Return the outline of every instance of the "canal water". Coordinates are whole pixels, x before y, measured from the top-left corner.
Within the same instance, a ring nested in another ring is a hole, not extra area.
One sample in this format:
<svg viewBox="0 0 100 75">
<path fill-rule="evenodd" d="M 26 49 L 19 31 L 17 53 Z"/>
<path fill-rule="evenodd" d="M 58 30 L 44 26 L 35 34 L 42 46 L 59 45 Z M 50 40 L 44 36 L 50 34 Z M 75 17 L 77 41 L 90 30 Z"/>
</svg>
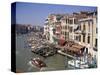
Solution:
<svg viewBox="0 0 100 75">
<path fill-rule="evenodd" d="M 49 56 L 51 57 L 44 58 L 31 52 L 31 48 L 29 47 L 28 46 L 27 39 L 31 37 L 33 37 L 28 35 L 29 34 L 25 34 L 23 35 L 17 35 L 16 38 L 16 68 L 18 71 L 25 72 L 36 72 L 41 70 L 37 68 L 32 66 L 32 65 L 29 64 L 29 62 L 32 58 L 37 57 L 39 57 L 45 62 L 47 66 L 44 70 L 44 71 L 57 70 L 64 70 L 68 68 L 66 68 L 65 57 L 59 54 L 55 54 L 54 56 Z"/>
</svg>

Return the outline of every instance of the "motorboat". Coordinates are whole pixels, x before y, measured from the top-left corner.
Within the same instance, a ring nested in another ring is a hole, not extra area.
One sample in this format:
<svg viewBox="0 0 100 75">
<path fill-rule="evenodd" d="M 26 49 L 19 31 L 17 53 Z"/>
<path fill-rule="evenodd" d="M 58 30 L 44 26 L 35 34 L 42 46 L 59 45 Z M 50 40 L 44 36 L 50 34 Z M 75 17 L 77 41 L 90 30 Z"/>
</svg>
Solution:
<svg viewBox="0 0 100 75">
<path fill-rule="evenodd" d="M 88 64 L 85 64 L 87 63 L 82 61 L 76 60 L 70 60 L 69 62 L 68 60 L 68 65 L 73 67 L 74 68 L 80 68 L 81 69 L 88 68 Z"/>
<path fill-rule="evenodd" d="M 46 67 L 46 64 L 39 58 L 34 58 L 31 60 L 31 64 L 34 65 L 39 68 Z"/>
</svg>

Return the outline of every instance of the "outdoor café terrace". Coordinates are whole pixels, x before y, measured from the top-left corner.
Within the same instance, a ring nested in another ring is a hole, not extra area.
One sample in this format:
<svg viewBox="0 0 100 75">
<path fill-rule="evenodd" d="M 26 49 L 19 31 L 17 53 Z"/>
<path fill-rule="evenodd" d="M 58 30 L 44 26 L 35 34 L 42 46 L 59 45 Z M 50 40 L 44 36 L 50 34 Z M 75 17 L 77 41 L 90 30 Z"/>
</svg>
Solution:
<svg viewBox="0 0 100 75">
<path fill-rule="evenodd" d="M 59 40 L 58 44 L 57 48 L 58 47 L 64 52 L 71 55 L 76 56 L 83 56 L 83 53 L 85 49 L 85 46 L 83 46 L 79 44 L 72 41 Z"/>
</svg>

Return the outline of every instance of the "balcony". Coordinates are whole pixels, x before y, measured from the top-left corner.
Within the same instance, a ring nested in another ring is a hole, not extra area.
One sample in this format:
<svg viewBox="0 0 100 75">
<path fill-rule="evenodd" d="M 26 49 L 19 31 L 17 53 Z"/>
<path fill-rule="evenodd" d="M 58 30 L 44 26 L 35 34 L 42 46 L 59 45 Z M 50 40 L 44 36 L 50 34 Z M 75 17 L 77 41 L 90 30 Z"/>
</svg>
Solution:
<svg viewBox="0 0 100 75">
<path fill-rule="evenodd" d="M 86 31 L 84 30 L 82 30 L 82 34 L 85 35 L 86 33 Z"/>
<path fill-rule="evenodd" d="M 56 31 L 55 34 L 60 34 L 61 32 L 60 31 Z"/>
<path fill-rule="evenodd" d="M 74 24 L 69 24 L 69 27 L 74 27 Z"/>
<path fill-rule="evenodd" d="M 50 23 L 47 21 L 45 21 L 45 24 Z"/>
<path fill-rule="evenodd" d="M 80 30 L 74 31 L 76 34 L 82 34 L 82 31 Z"/>
<path fill-rule="evenodd" d="M 81 34 L 85 35 L 87 32 L 84 30 L 76 30 L 78 31 L 73 31 L 77 34 Z"/>
</svg>

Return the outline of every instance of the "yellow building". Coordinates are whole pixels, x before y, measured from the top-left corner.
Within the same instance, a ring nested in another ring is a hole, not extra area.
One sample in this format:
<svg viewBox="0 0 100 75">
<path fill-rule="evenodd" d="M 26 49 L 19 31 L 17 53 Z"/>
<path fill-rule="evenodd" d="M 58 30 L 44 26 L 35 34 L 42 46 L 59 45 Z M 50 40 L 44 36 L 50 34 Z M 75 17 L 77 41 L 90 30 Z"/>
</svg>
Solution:
<svg viewBox="0 0 100 75">
<path fill-rule="evenodd" d="M 86 45 L 87 47 L 87 45 L 93 48 L 97 48 L 97 16 L 96 12 L 90 12 L 92 13 L 88 13 L 86 18 L 83 18 L 79 19 L 79 29 L 81 32 L 79 35 L 78 33 L 79 37 L 78 36 L 79 40 L 78 41 L 82 44 Z"/>
<path fill-rule="evenodd" d="M 55 34 L 54 32 L 50 37 L 50 35 L 47 37 L 51 38 L 55 36 L 57 38 L 63 37 L 65 41 L 66 40 L 71 40 L 78 43 L 83 45 L 87 47 L 87 46 L 91 49 L 97 50 L 97 12 L 82 12 L 78 13 L 74 13 L 69 15 L 70 14 L 52 14 L 48 16 L 48 21 L 47 26 L 46 24 L 48 31 L 47 29 L 47 31 L 49 35 L 52 31 L 49 30 L 49 29 L 53 27 L 53 30 L 55 30 Z M 51 42 L 53 40 L 52 38 Z"/>
<path fill-rule="evenodd" d="M 97 58 L 97 40 L 98 42 L 97 33 L 97 12 L 89 12 L 85 13 L 86 15 L 86 17 L 82 18 L 82 16 L 79 20 L 78 18 L 78 29 L 74 31 L 75 36 L 76 35 L 74 40 L 76 40 L 74 41 L 80 44 L 85 46 L 85 48 L 86 46 L 88 50 L 88 54 L 89 52 L 92 56 Z"/>
</svg>

